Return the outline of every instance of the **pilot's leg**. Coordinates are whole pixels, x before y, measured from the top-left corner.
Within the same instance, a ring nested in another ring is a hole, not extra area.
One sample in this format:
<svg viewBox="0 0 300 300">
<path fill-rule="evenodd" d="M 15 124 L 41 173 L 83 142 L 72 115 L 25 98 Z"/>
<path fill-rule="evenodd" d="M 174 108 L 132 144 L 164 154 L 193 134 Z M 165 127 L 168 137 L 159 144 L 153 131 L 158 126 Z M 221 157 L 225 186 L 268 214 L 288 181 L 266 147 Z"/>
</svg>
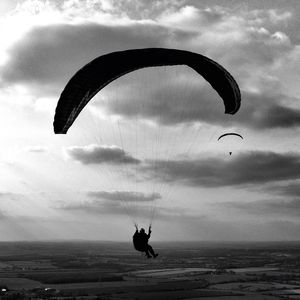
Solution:
<svg viewBox="0 0 300 300">
<path fill-rule="evenodd" d="M 154 250 L 153 249 L 150 245 L 148 245 L 148 249 L 147 249 L 151 254 L 153 257 L 157 257 L 158 254 L 155 254 Z"/>
<path fill-rule="evenodd" d="M 151 255 L 149 254 L 149 250 L 148 247 L 145 251 L 145 253 L 147 257 L 147 258 L 151 258 Z"/>
</svg>

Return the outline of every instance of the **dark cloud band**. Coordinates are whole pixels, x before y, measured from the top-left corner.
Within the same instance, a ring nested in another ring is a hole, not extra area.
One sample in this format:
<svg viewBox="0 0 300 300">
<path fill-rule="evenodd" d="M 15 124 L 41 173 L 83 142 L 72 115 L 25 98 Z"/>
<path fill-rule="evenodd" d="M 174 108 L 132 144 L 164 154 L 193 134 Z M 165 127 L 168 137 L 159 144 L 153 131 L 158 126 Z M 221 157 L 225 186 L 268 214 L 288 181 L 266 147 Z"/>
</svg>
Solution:
<svg viewBox="0 0 300 300">
<path fill-rule="evenodd" d="M 105 191 L 91 191 L 86 194 L 90 197 L 107 200 L 116 201 L 137 202 L 150 202 L 161 198 L 160 194 L 156 193 L 149 194 L 145 194 L 140 192 L 122 191 L 107 192 Z"/>
<path fill-rule="evenodd" d="M 143 168 L 149 178 L 159 178 L 159 180 L 170 182 L 177 182 L 183 185 L 210 187 L 232 186 L 255 185 L 260 185 L 270 182 L 287 180 L 300 178 L 300 158 L 299 154 L 289 153 L 281 153 L 256 151 L 245 152 L 228 160 L 217 158 L 203 158 L 187 160 L 150 161 Z"/>
<path fill-rule="evenodd" d="M 67 154 L 73 159 L 82 163 L 83 164 L 139 164 L 140 162 L 139 160 L 131 156 L 122 149 L 116 146 L 109 146 L 91 145 L 81 147 L 77 146 L 69 147 L 66 150 Z"/>
</svg>

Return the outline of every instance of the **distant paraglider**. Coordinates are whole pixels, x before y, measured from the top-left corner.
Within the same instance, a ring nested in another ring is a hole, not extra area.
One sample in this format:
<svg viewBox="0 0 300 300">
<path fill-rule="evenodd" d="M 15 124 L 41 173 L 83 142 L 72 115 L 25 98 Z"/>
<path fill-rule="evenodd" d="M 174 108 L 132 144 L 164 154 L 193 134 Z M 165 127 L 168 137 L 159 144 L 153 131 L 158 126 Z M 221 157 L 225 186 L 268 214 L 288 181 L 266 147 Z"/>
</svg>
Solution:
<svg viewBox="0 0 300 300">
<path fill-rule="evenodd" d="M 226 134 L 222 134 L 218 139 L 219 140 L 224 137 L 230 135 L 234 135 L 239 137 L 243 139 L 243 138 L 240 134 L 234 133 L 224 133 Z"/>
<path fill-rule="evenodd" d="M 236 133 L 230 132 L 232 133 L 228 133 L 222 134 L 223 135 L 219 136 L 218 141 L 223 138 L 227 136 L 236 136 L 242 139 L 243 139 L 243 136 L 237 133 Z M 232 155 L 232 151 L 229 151 L 229 154 Z"/>
</svg>

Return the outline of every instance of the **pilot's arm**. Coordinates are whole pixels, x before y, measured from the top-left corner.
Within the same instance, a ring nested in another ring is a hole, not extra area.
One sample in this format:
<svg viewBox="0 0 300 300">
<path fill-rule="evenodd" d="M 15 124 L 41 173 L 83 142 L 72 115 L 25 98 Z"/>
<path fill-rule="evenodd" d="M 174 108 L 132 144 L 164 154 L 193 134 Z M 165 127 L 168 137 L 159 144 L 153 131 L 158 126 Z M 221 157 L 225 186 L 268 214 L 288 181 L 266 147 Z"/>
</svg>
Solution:
<svg viewBox="0 0 300 300">
<path fill-rule="evenodd" d="M 148 237 L 149 239 L 152 231 L 151 230 L 151 226 L 150 224 L 148 231 Z"/>
</svg>

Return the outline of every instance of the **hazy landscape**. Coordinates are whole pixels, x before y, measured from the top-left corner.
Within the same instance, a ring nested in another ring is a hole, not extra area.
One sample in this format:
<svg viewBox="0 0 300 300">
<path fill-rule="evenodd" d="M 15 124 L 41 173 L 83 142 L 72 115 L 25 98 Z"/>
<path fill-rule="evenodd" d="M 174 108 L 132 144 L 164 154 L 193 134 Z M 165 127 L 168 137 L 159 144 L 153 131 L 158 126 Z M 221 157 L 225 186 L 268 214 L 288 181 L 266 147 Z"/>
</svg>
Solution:
<svg viewBox="0 0 300 300">
<path fill-rule="evenodd" d="M 75 241 L 73 242 L 2 242 L 0 249 L 0 275 L 1 299 L 182 299 L 267 299 L 300 299 L 300 243 L 201 243 L 153 243 L 160 256 L 156 259 L 147 259 L 141 254 L 133 250 L 130 243 L 94 242 Z"/>
</svg>

